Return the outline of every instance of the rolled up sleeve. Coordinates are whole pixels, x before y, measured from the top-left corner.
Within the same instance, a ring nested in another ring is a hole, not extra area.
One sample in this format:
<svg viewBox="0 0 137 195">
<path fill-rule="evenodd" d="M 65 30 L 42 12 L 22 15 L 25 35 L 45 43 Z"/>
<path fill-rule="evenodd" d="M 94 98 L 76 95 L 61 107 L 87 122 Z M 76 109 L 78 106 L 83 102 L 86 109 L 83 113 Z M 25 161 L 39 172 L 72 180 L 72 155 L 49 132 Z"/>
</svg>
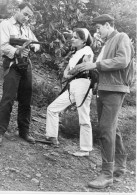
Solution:
<svg viewBox="0 0 137 195">
<path fill-rule="evenodd" d="M 8 23 L 6 22 L 2 22 L 0 25 L 0 47 L 2 55 L 6 55 L 7 56 L 11 59 L 15 58 L 14 57 L 15 51 L 18 49 L 14 47 L 9 44 L 10 34 L 9 28 L 8 27 Z"/>
</svg>

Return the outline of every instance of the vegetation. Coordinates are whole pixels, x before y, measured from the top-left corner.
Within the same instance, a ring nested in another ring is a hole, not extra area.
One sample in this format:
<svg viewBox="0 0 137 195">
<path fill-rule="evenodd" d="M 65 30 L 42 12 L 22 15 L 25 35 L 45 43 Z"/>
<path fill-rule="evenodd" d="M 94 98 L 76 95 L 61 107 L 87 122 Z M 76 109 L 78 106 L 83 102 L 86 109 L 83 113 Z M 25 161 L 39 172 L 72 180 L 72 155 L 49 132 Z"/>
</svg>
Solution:
<svg viewBox="0 0 137 195">
<path fill-rule="evenodd" d="M 46 42 L 47 44 L 41 51 L 44 65 L 46 64 L 55 69 L 61 68 L 65 66 L 64 57 L 68 52 L 70 48 L 69 41 L 66 37 L 64 33 L 68 30 L 72 30 L 77 27 L 85 27 L 90 30 L 92 37 L 96 31 L 92 25 L 92 19 L 96 16 L 100 14 L 106 13 L 110 14 L 114 16 L 116 20 L 116 28 L 120 31 L 125 31 L 135 43 L 136 31 L 135 23 L 136 17 L 136 0 L 102 0 L 104 1 L 96 0 L 23 0 L 29 2 L 33 5 L 35 11 L 35 18 L 32 18 L 31 22 L 31 26 L 35 33 L 38 39 Z M 1 0 L 1 6 L 0 10 L 3 17 L 5 17 L 13 14 L 16 6 L 19 2 L 16 0 L 7 0 L 5 1 Z M 97 40 L 94 39 L 93 49 L 95 53 L 98 49 L 97 45 Z M 35 23 L 35 28 L 33 27 Z"/>
</svg>

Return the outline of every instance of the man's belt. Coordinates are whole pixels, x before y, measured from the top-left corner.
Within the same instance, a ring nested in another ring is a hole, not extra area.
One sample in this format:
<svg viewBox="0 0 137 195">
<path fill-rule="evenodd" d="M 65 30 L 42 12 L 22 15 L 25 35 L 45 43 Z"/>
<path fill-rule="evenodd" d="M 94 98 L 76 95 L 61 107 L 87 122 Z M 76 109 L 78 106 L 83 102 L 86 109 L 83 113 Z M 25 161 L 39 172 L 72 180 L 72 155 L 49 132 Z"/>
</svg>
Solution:
<svg viewBox="0 0 137 195">
<path fill-rule="evenodd" d="M 29 58 L 19 58 L 18 56 L 17 61 L 19 63 L 16 63 L 16 58 L 15 57 L 12 59 L 9 58 L 5 55 L 1 56 L 4 58 L 3 63 L 3 69 L 6 70 L 10 68 L 10 64 L 12 61 L 13 63 L 11 66 L 13 68 L 16 70 L 27 70 L 29 63 Z"/>
</svg>

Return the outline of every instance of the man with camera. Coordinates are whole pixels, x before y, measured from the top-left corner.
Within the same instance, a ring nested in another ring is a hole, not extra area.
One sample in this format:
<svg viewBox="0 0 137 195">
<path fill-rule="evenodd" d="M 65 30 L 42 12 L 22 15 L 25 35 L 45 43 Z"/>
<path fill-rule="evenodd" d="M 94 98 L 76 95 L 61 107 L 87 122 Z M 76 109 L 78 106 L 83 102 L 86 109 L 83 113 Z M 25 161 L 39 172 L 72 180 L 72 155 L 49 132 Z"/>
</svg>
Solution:
<svg viewBox="0 0 137 195">
<path fill-rule="evenodd" d="M 26 24 L 30 19 L 33 15 L 34 11 L 30 4 L 26 3 L 21 3 L 18 7 L 15 14 L 10 19 L 4 20 L 0 23 L 0 38 L 1 40 L 0 45 L 0 49 L 2 54 L 3 60 L 4 77 L 3 88 L 3 93 L 2 98 L 0 104 L 0 144 L 2 146 L 3 136 L 6 131 L 9 124 L 11 112 L 15 100 L 19 101 L 18 102 L 18 108 L 17 123 L 19 132 L 19 136 L 25 140 L 31 143 L 35 143 L 35 139 L 29 135 L 29 129 L 31 113 L 31 108 L 32 86 L 32 75 L 31 64 L 29 59 L 29 55 L 30 49 L 25 47 L 26 46 L 12 45 L 10 43 L 10 38 L 17 38 L 37 41 L 35 36 L 30 29 Z M 35 51 L 39 50 L 39 45 L 33 45 Z"/>
</svg>

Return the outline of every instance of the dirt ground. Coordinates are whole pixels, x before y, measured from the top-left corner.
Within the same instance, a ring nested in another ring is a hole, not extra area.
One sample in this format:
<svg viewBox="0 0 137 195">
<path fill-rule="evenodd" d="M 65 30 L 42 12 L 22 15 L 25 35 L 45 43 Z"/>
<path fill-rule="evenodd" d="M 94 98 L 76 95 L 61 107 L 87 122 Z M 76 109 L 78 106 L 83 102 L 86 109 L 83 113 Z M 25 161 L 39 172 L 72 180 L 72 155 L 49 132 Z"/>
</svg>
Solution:
<svg viewBox="0 0 137 195">
<path fill-rule="evenodd" d="M 9 131 L 5 134 L 3 146 L 0 149 L 0 191 L 41 191 L 48 192 L 46 191 L 59 192 L 114 192 L 135 192 L 135 160 L 131 161 L 128 161 L 128 169 L 127 174 L 120 178 L 115 178 L 113 187 L 109 187 L 103 190 L 96 190 L 88 187 L 87 184 L 90 181 L 97 175 L 98 175 L 101 169 L 101 164 L 100 151 L 98 145 L 94 145 L 94 150 L 91 152 L 89 157 L 74 157 L 67 152 L 74 150 L 78 147 L 78 139 L 69 139 L 65 138 L 60 135 L 59 138 L 60 144 L 59 148 L 54 148 L 53 146 L 37 143 L 34 145 L 30 144 L 19 138 L 16 132 L 16 104 L 15 104 L 12 115 L 11 121 L 9 127 Z M 43 111 L 39 110 L 39 111 L 35 108 L 32 112 L 32 118 L 31 131 L 32 135 L 36 138 L 40 138 L 39 131 L 43 136 L 45 125 L 45 120 Z"/>
<path fill-rule="evenodd" d="M 114 183 L 113 187 L 109 187 L 105 189 L 101 190 L 92 189 L 87 186 L 88 182 L 98 175 L 101 169 L 101 159 L 99 146 L 95 144 L 94 148 L 89 157 L 78 157 L 72 156 L 69 152 L 77 149 L 79 144 L 78 138 L 71 139 L 64 137 L 60 132 L 59 136 L 59 140 L 60 144 L 58 148 L 48 145 L 40 143 L 37 143 L 33 145 L 26 142 L 22 139 L 18 137 L 18 134 L 16 130 L 17 125 L 16 121 L 17 103 L 16 101 L 12 112 L 11 119 L 8 130 L 5 135 L 2 147 L 0 147 L 0 191 L 17 191 L 50 192 L 108 192 L 131 193 L 136 191 L 136 163 L 135 159 L 134 154 L 129 154 L 129 158 L 127 164 L 128 169 L 126 174 L 120 178 L 114 178 Z M 32 120 L 30 129 L 31 133 L 35 138 L 39 138 L 43 136 L 45 131 L 45 127 L 46 109 L 44 108 L 40 109 L 35 106 L 32 106 Z M 124 119 L 122 125 L 127 126 L 127 121 L 129 125 L 130 123 L 132 129 L 135 128 L 135 123 L 133 123 L 132 116 L 136 117 L 135 116 L 135 109 L 131 108 L 123 107 L 121 113 L 120 117 Z M 133 147 L 135 147 L 135 139 L 133 142 Z M 0 89 L 0 96 L 2 92 Z M 126 117 L 130 115 L 131 118 Z M 127 135 L 129 132 L 127 130 Z"/>
</svg>

